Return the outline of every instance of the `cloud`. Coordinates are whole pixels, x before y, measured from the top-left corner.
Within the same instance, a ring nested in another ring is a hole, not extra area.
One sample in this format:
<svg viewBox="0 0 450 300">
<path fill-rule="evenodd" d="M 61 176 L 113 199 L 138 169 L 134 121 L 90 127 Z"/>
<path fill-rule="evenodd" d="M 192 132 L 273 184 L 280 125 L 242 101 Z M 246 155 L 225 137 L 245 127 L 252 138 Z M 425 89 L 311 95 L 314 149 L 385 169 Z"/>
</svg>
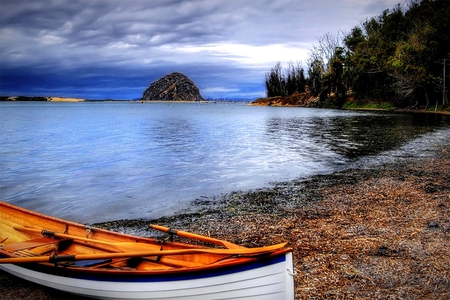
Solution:
<svg viewBox="0 0 450 300">
<path fill-rule="evenodd" d="M 36 0 L 28 2 L 5 0 L 0 0 L 0 94 L 13 94 L 50 95 L 54 92 L 64 96 L 88 96 L 102 98 L 138 98 L 150 82 L 173 71 L 181 71 L 191 78 L 200 88 L 205 97 L 250 96 L 259 97 L 263 88 L 264 75 L 276 62 L 305 61 L 309 50 L 323 34 L 340 30 L 349 30 L 367 17 L 379 14 L 386 8 L 392 8 L 396 1 L 367 1 L 345 0 L 339 2 L 322 0 L 310 1 L 289 0 L 275 1 L 263 0 L 259 1 L 157 0 L 150 1 L 142 0 L 127 1 L 117 0 Z"/>
<path fill-rule="evenodd" d="M 379 0 L 377 1 L 369 2 L 364 9 L 364 13 L 368 15 L 368 17 L 372 17 L 380 15 L 384 10 L 389 9 L 393 9 L 396 4 L 404 5 L 407 1 L 403 1 L 403 4 L 399 1 L 395 2 L 391 1 Z"/>
</svg>

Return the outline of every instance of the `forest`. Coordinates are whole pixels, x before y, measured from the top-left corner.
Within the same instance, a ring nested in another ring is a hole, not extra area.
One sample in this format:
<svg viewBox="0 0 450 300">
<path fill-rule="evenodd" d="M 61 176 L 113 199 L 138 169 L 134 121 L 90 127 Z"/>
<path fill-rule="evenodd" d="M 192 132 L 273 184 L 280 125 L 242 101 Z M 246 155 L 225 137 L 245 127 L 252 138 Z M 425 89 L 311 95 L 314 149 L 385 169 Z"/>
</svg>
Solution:
<svg viewBox="0 0 450 300">
<path fill-rule="evenodd" d="M 390 107 L 401 108 L 444 108 L 449 107 L 448 93 L 450 68 L 450 2 L 446 0 L 412 0 L 383 11 L 380 15 L 362 21 L 349 32 L 334 34 L 328 33 L 318 39 L 319 43 L 310 49 L 305 69 L 301 63 L 290 62 L 286 70 L 279 62 L 265 74 L 265 84 L 267 97 L 284 96 L 305 92 L 305 87 L 318 99 L 321 106 L 341 107 L 350 100 L 354 101 L 388 103 Z"/>
</svg>

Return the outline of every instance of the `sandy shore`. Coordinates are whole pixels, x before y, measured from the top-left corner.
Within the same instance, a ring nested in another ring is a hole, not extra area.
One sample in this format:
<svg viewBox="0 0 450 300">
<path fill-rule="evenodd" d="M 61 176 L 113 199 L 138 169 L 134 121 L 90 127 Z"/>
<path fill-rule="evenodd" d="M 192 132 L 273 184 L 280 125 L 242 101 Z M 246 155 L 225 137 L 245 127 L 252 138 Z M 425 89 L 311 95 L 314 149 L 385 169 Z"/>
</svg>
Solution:
<svg viewBox="0 0 450 300">
<path fill-rule="evenodd" d="M 80 98 L 75 98 L 57 97 L 47 97 L 48 101 L 53 102 L 82 102 L 86 101 L 86 99 Z"/>
<path fill-rule="evenodd" d="M 156 220 L 127 220 L 111 222 L 95 225 L 114 230 L 127 232 L 140 231 L 151 236 L 154 232 L 146 231 L 150 222 L 224 239 L 250 247 L 288 241 L 293 250 L 297 273 L 295 277 L 296 299 L 450 299 L 450 146 L 441 146 L 424 156 L 418 155 L 401 161 L 313 177 L 305 181 L 294 181 L 281 183 L 269 188 L 248 192 L 235 192 L 216 199 L 203 198 L 196 200 L 194 204 L 199 207 L 199 211 Z M 69 295 L 34 285 L 0 272 L 0 295 L 5 299 L 67 299 Z"/>
</svg>

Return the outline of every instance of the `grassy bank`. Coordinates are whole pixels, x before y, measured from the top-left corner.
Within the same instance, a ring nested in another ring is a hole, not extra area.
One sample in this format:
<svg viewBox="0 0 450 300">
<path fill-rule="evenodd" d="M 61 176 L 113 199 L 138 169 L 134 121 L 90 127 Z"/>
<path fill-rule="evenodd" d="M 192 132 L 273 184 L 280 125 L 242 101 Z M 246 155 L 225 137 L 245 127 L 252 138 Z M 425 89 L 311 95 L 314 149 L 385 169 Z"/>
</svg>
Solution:
<svg viewBox="0 0 450 300">
<path fill-rule="evenodd" d="M 378 110 L 390 110 L 394 109 L 394 108 L 391 103 L 387 102 L 371 102 L 365 101 L 361 102 L 355 101 L 346 101 L 343 106 L 343 109 L 357 109 Z"/>
<path fill-rule="evenodd" d="M 412 108 L 400 109 L 395 108 L 390 102 L 382 101 L 359 101 L 349 100 L 344 103 L 342 108 L 350 110 L 376 110 L 395 111 L 418 112 L 426 113 L 424 112 L 433 113 L 441 113 L 450 114 L 450 107 L 445 107 L 441 105 L 431 105 L 427 107 Z"/>
</svg>

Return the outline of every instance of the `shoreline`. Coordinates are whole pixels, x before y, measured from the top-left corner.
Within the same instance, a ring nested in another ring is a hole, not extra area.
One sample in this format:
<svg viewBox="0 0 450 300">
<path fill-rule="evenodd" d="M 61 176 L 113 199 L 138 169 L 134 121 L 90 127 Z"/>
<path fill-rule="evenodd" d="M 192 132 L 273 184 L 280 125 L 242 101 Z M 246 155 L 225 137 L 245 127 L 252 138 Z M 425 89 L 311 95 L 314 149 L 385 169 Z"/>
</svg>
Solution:
<svg viewBox="0 0 450 300">
<path fill-rule="evenodd" d="M 347 98 L 347 101 L 343 105 L 338 107 L 333 104 L 333 102 L 327 104 L 321 103 L 318 98 L 313 96 L 310 92 L 305 92 L 301 93 L 297 93 L 289 96 L 279 96 L 260 98 L 253 101 L 248 105 L 253 106 L 262 106 L 285 107 L 323 108 L 333 108 L 345 110 L 364 111 L 378 111 L 404 113 L 427 113 L 450 114 L 450 107 L 441 108 L 440 110 L 432 110 L 432 106 L 428 109 L 424 109 L 427 107 L 405 108 L 396 108 L 391 105 L 388 108 L 377 101 L 367 101 L 368 104 L 373 104 L 373 106 L 367 106 L 363 104 L 358 104 L 351 98 Z"/>
<path fill-rule="evenodd" d="M 379 111 L 386 112 L 403 113 L 408 114 L 406 113 L 421 114 L 437 114 L 450 115 L 450 111 L 440 110 L 435 111 L 420 109 L 392 109 L 372 108 L 342 108 L 343 110 L 358 111 Z"/>
<path fill-rule="evenodd" d="M 328 108 L 324 107 L 316 106 L 310 101 L 305 104 L 279 103 L 284 97 L 261 98 L 251 101 L 231 101 L 209 100 L 192 101 L 180 100 L 158 100 L 124 99 L 121 100 L 117 99 L 91 99 L 85 98 L 63 97 L 56 97 L 52 96 L 44 97 L 36 96 L 38 97 L 23 97 L 30 99 L 28 100 L 16 100 L 17 96 L 12 96 L 10 97 L 4 96 L 0 98 L 4 98 L 8 100 L 4 100 L 0 99 L 0 101 L 13 102 L 42 101 L 40 102 L 102 102 L 121 102 L 150 103 L 192 103 L 201 104 L 224 103 L 246 103 L 250 106 L 262 106 L 285 107 L 290 107 L 297 108 L 295 107 L 312 108 Z M 404 113 L 439 114 L 450 115 L 450 108 L 435 111 L 430 109 L 426 110 L 422 108 L 409 109 L 391 108 L 390 109 L 382 108 L 348 107 L 350 108 L 341 107 L 340 110 L 361 111 L 378 111 L 385 112 Z M 41 98 L 41 100 L 31 100 L 34 98 Z M 275 98 L 275 103 L 270 102 Z"/>
<path fill-rule="evenodd" d="M 423 153 L 384 163 L 357 167 L 324 175 L 313 176 L 308 179 L 277 183 L 269 187 L 252 191 L 236 192 L 212 198 L 201 198 L 193 202 L 198 211 L 183 211 L 174 216 L 150 220 L 123 220 L 94 224 L 96 226 L 116 231 L 156 237 L 161 233 L 148 230 L 148 224 L 153 223 L 222 239 L 249 247 L 263 246 L 288 241 L 294 253 L 296 299 L 314 299 L 337 298 L 368 299 L 403 298 L 413 299 L 431 297 L 437 299 L 450 299 L 450 246 L 448 242 L 450 234 L 450 146 L 444 144 Z M 30 283 L 0 271 L 0 293 L 8 299 L 67 299 L 70 295 Z M 175 237 L 179 242 L 184 239 Z"/>
</svg>

